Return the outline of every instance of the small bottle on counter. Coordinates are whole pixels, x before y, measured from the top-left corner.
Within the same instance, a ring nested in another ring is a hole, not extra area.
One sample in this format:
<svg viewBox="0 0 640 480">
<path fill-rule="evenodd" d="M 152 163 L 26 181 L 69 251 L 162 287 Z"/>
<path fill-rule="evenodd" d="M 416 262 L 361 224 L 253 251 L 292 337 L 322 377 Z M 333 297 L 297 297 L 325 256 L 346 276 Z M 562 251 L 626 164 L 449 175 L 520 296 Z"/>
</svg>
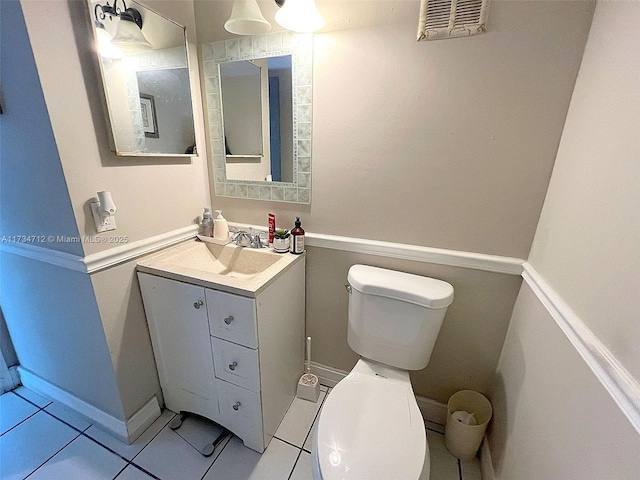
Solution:
<svg viewBox="0 0 640 480">
<path fill-rule="evenodd" d="M 222 215 L 222 210 L 214 210 L 217 215 L 214 221 L 213 235 L 215 239 L 223 240 L 227 240 L 229 237 L 229 230 L 227 221 Z"/>
<path fill-rule="evenodd" d="M 214 223 L 212 218 L 211 213 L 209 208 L 205 207 L 203 212 L 201 224 L 201 236 L 211 237 L 213 234 L 213 229 Z"/>
<path fill-rule="evenodd" d="M 301 227 L 301 222 L 299 217 L 296 217 L 295 226 L 290 233 L 291 238 L 290 247 L 290 253 L 297 254 L 302 254 L 305 248 L 304 245 L 305 231 Z"/>
</svg>

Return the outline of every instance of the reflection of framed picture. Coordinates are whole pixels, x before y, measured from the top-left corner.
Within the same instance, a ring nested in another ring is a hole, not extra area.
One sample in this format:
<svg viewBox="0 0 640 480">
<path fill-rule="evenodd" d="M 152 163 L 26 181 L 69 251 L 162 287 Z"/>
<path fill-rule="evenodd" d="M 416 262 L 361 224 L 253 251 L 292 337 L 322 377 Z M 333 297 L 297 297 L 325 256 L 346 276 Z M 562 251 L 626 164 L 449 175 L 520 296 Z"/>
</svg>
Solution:
<svg viewBox="0 0 640 480">
<path fill-rule="evenodd" d="M 140 93 L 140 103 L 143 127 L 144 132 L 146 137 L 158 138 L 159 136 L 154 98 L 152 95 L 144 94 Z"/>
</svg>

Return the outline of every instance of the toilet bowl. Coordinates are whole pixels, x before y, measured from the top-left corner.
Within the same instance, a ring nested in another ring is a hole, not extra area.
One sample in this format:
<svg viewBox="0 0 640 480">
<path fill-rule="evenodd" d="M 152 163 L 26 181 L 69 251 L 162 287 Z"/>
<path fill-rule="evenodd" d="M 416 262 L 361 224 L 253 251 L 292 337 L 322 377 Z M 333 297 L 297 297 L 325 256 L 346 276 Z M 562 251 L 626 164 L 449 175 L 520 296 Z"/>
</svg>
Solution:
<svg viewBox="0 0 640 480">
<path fill-rule="evenodd" d="M 429 456 L 424 423 L 410 383 L 408 372 L 391 368 L 371 361 L 361 359 L 347 377 L 336 385 L 326 399 L 314 433 L 312 457 L 313 478 L 317 480 L 410 479 L 415 480 L 419 478 L 428 479 L 429 465 Z M 423 469 L 427 475 L 421 477 Z"/>
<path fill-rule="evenodd" d="M 314 480 L 428 480 L 430 471 L 429 453 L 424 424 L 409 378 L 409 370 L 420 370 L 427 365 L 448 306 L 453 301 L 453 287 L 448 283 L 430 278 L 363 265 L 354 265 L 349 270 L 347 288 L 349 292 L 348 344 L 361 358 L 349 374 L 333 388 L 325 400 L 313 435 L 312 470 Z"/>
</svg>

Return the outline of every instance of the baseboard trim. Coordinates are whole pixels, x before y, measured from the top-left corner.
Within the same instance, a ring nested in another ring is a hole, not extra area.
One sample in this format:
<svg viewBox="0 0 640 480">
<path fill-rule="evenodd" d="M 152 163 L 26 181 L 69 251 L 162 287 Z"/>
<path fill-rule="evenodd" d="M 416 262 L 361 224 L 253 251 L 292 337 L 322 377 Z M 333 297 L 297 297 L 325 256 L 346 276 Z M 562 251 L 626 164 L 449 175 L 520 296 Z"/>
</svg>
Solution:
<svg viewBox="0 0 640 480">
<path fill-rule="evenodd" d="M 560 296 L 540 275 L 531 264 L 525 262 L 522 276 L 571 343 L 617 404 L 637 432 L 640 433 L 640 384 L 624 367 L 618 360 L 593 333 L 564 300 Z"/>
<path fill-rule="evenodd" d="M 0 393 L 4 393 L 12 390 L 21 384 L 19 374 L 16 366 L 11 366 L 13 367 L 3 368 L 2 374 L 0 376 Z M 2 367 L 7 367 L 2 358 Z"/>
<path fill-rule="evenodd" d="M 494 472 L 489 444 L 486 435 L 483 439 L 480 449 L 480 462 L 481 476 L 482 480 L 495 480 L 495 472 Z"/>
<path fill-rule="evenodd" d="M 446 425 L 447 411 L 447 405 L 425 397 L 416 396 L 416 399 L 423 418 L 428 421 L 442 425 Z"/>
<path fill-rule="evenodd" d="M 131 443 L 135 441 L 156 419 L 160 417 L 161 411 L 157 397 L 155 395 L 126 422 L 126 426 L 128 437 L 128 442 Z"/>
<path fill-rule="evenodd" d="M 19 374 L 23 385 L 34 391 L 61 403 L 75 411 L 117 438 L 127 443 L 133 442 L 156 419 L 160 416 L 160 409 L 155 396 L 127 421 L 120 420 L 53 384 L 23 367 L 18 367 Z"/>
<path fill-rule="evenodd" d="M 327 366 L 313 362 L 311 362 L 311 372 L 318 377 L 321 384 L 329 387 L 333 387 L 340 381 L 345 378 L 348 374 L 348 372 L 340 370 Z"/>
</svg>

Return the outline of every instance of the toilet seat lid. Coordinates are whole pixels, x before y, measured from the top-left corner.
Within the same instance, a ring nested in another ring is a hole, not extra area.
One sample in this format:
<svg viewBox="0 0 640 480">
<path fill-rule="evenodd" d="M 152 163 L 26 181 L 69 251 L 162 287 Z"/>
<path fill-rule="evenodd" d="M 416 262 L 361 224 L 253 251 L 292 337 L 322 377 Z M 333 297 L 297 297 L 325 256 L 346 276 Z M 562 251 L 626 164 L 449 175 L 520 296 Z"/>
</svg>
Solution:
<svg viewBox="0 0 640 480">
<path fill-rule="evenodd" d="M 363 480 L 403 478 L 408 479 L 418 479 L 423 467 L 426 450 L 426 435 L 423 420 L 417 405 L 411 386 L 399 381 L 357 372 L 352 372 L 333 389 L 325 401 L 317 426 L 316 449 L 320 471 L 324 480 L 343 479 Z"/>
</svg>

